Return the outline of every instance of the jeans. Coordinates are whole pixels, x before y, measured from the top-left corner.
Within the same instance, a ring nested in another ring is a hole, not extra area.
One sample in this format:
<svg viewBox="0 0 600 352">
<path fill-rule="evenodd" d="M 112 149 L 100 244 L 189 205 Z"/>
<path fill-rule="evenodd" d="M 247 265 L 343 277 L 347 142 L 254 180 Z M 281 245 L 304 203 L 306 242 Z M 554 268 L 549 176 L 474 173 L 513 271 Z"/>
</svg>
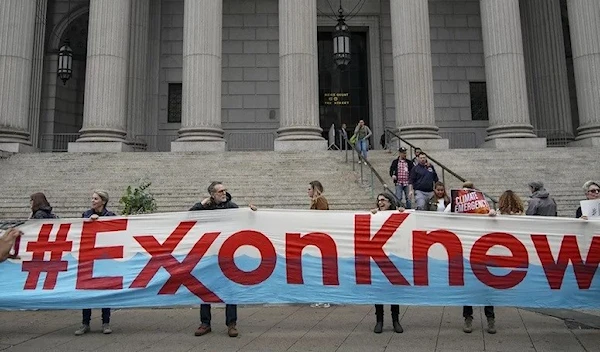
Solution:
<svg viewBox="0 0 600 352">
<path fill-rule="evenodd" d="M 384 312 L 383 305 L 379 304 L 376 304 L 375 307 L 376 321 L 379 322 L 383 322 L 384 314 Z M 393 321 L 398 321 L 399 315 L 399 305 L 391 305 L 392 322 Z"/>
<path fill-rule="evenodd" d="M 411 201 L 409 195 L 409 190 L 410 186 L 406 185 L 396 184 L 395 189 L 395 194 L 399 201 L 402 201 L 403 197 L 403 193 L 406 200 L 405 203 L 407 209 L 411 209 Z"/>
<path fill-rule="evenodd" d="M 427 192 L 416 190 L 415 191 L 415 192 L 416 209 L 421 210 L 428 210 L 427 208 L 427 204 L 429 200 L 433 195 L 433 191 Z"/>
<path fill-rule="evenodd" d="M 102 308 L 102 324 L 106 324 L 110 323 L 110 318 L 111 312 L 110 308 Z M 90 309 L 83 309 L 82 312 L 83 317 L 82 322 L 83 324 L 88 325 L 90 324 L 92 310 Z"/>
<path fill-rule="evenodd" d="M 367 159 L 368 145 L 368 141 L 367 139 L 363 139 L 358 141 L 358 148 L 362 155 L 365 160 Z"/>
<path fill-rule="evenodd" d="M 485 306 L 484 309 L 484 313 L 487 318 L 495 318 L 494 310 L 494 306 Z M 473 307 L 471 306 L 463 306 L 463 316 L 464 318 L 473 316 Z"/>
<path fill-rule="evenodd" d="M 200 316 L 201 324 L 209 326 L 211 325 L 211 304 L 201 304 L 200 312 Z M 233 323 L 234 325 L 237 321 L 237 305 L 227 304 L 225 309 L 226 319 L 226 325 L 228 326 Z"/>
</svg>

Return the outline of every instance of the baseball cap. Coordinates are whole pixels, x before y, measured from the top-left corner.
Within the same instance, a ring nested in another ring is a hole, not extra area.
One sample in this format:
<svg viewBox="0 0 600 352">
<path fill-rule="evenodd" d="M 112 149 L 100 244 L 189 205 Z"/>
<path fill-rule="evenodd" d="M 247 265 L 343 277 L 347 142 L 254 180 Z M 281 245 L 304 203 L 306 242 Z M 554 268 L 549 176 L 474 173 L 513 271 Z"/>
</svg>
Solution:
<svg viewBox="0 0 600 352">
<path fill-rule="evenodd" d="M 408 150 L 404 147 L 400 147 L 398 151 L 401 153 L 406 153 L 407 151 Z"/>
</svg>

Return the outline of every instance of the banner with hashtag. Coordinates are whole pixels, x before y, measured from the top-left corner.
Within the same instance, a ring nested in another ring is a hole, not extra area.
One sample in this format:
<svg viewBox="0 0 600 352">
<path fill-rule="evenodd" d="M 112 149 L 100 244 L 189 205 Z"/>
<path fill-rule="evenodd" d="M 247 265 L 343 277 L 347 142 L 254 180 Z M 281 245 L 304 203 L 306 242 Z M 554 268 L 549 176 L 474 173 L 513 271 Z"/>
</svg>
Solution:
<svg viewBox="0 0 600 352">
<path fill-rule="evenodd" d="M 85 219 L 30 220 L 19 226 L 24 233 L 11 257 L 0 265 L 0 309 L 57 309 L 150 307 L 216 303 L 249 304 L 327 302 L 341 304 L 482 305 L 555 308 L 600 308 L 600 281 L 596 279 L 600 256 L 600 220 L 588 220 L 519 216 L 500 216 L 404 211 L 369 212 L 230 209 L 198 212 L 164 213 L 127 217 L 105 217 L 97 220 Z"/>
</svg>

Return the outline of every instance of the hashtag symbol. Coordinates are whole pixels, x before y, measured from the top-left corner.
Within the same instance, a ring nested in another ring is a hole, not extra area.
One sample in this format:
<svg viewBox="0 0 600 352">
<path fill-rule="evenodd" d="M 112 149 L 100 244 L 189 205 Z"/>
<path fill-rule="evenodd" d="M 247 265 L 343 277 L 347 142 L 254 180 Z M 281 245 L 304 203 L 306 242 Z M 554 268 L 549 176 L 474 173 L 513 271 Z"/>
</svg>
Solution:
<svg viewBox="0 0 600 352">
<path fill-rule="evenodd" d="M 43 288 L 45 290 L 51 290 L 55 288 L 59 272 L 66 272 L 68 265 L 67 261 L 62 260 L 62 253 L 71 251 L 72 247 L 72 241 L 67 241 L 66 238 L 71 225 L 69 224 L 61 224 L 57 233 L 55 242 L 49 240 L 51 231 L 53 228 L 53 224 L 44 224 L 40 230 L 37 241 L 27 243 L 27 251 L 34 253 L 31 261 L 24 261 L 22 265 L 22 272 L 28 272 L 28 274 L 24 289 L 29 290 L 36 290 L 41 272 L 46 272 Z M 50 260 L 45 262 L 44 257 L 46 252 L 50 252 Z"/>
</svg>

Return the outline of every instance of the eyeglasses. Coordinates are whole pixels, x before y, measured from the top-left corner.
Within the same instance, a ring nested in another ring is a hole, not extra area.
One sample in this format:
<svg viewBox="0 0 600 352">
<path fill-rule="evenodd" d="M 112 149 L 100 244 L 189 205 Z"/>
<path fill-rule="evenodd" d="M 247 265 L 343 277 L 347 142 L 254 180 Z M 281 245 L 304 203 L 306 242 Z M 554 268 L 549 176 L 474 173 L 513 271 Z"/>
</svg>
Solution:
<svg viewBox="0 0 600 352">
<path fill-rule="evenodd" d="M 591 193 L 597 194 L 600 193 L 600 189 L 591 189 L 586 192 Z"/>
<path fill-rule="evenodd" d="M 379 202 L 380 202 L 384 201 L 389 202 L 389 200 L 385 198 L 381 198 L 376 200 Z"/>
</svg>

